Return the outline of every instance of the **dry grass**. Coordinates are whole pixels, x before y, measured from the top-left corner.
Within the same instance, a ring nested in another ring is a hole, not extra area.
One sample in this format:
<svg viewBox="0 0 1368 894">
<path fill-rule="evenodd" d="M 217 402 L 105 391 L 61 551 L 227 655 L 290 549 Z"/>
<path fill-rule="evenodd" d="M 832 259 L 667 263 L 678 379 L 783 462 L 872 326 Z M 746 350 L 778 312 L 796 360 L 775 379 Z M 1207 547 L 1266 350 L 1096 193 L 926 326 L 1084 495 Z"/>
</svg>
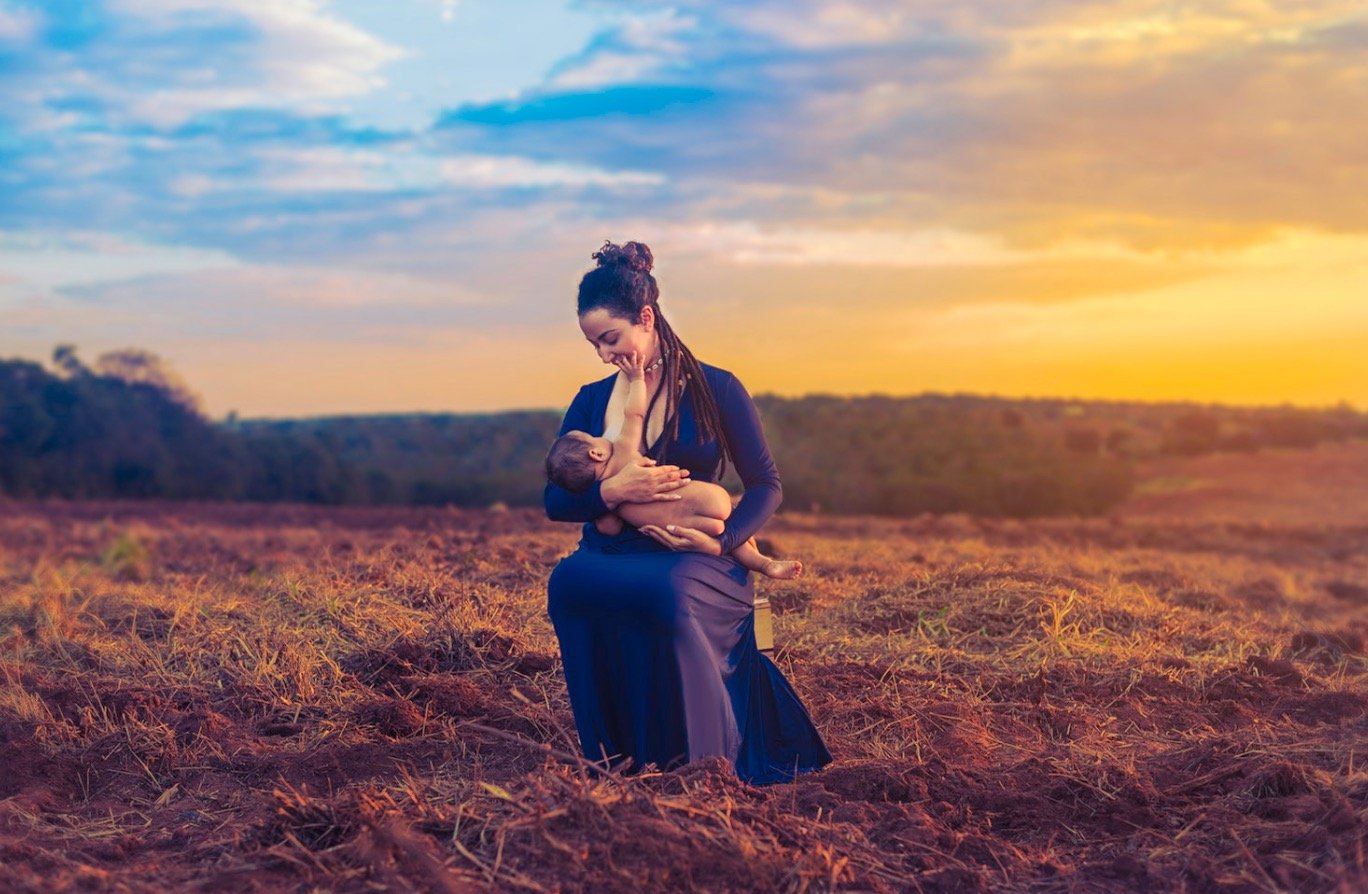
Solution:
<svg viewBox="0 0 1368 894">
<path fill-rule="evenodd" d="M 1225 519 L 996 522 L 954 516 L 903 521 L 780 516 L 767 531 L 777 552 L 802 556 L 810 571 L 799 583 L 765 586 L 776 607 L 777 660 L 812 710 L 838 762 L 789 786 L 747 787 L 717 762 L 632 777 L 591 774 L 579 759 L 544 600 L 546 575 L 577 534 L 527 513 L 134 504 L 0 504 L 0 853 L 8 890 L 406 890 L 1141 891 L 1352 891 L 1367 888 L 1368 560 L 1363 523 Z"/>
</svg>

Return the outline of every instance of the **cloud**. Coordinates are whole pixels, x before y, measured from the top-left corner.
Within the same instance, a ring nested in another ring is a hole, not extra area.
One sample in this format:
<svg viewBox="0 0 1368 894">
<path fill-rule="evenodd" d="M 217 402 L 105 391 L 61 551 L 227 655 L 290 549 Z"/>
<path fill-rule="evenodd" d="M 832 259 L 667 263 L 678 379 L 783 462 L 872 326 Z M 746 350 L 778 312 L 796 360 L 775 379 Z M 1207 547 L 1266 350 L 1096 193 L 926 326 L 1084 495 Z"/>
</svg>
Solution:
<svg viewBox="0 0 1368 894">
<path fill-rule="evenodd" d="M 50 290 L 135 279 L 148 276 L 207 269 L 222 271 L 238 266 L 236 259 L 222 251 L 158 245 L 132 241 L 105 233 L 72 231 L 54 237 L 49 235 L 0 233 L 0 267 L 6 271 L 9 283 L 20 284 L 30 292 L 39 293 Z"/>
<path fill-rule="evenodd" d="M 20 9 L 6 9 L 0 8 L 0 43 L 20 44 L 31 39 L 41 26 L 43 20 L 36 10 Z"/>
<path fill-rule="evenodd" d="M 673 244 L 687 250 L 704 252 L 742 264 L 860 267 L 912 268 L 997 266 L 1067 260 L 1144 260 L 1143 254 L 1115 243 L 1085 242 L 1053 245 L 1042 251 L 1018 250 L 991 236 L 945 228 L 899 229 L 763 228 L 751 222 L 688 225 L 670 230 L 667 237 Z"/>
<path fill-rule="evenodd" d="M 29 28 L 24 36 L 37 39 L 16 63 L 15 97 L 30 111 L 80 101 L 104 123 L 144 124 L 166 129 L 204 112 L 245 107 L 325 110 L 339 99 L 372 91 L 383 84 L 379 73 L 385 64 L 401 57 L 404 52 L 329 14 L 324 6 L 312 0 L 280 0 L 266 4 L 245 0 L 108 0 L 90 4 L 80 11 L 65 9 L 43 29 Z M 26 13 L 10 14 L 0 21 L 0 27 Z"/>
<path fill-rule="evenodd" d="M 897 229 L 928 217 L 949 228 L 995 234 L 1029 246 L 1052 240 L 1100 239 L 1179 249 L 1195 238 L 1205 244 L 1244 245 L 1285 224 L 1352 230 L 1368 227 L 1368 212 L 1356 198 L 1368 172 L 1349 121 L 1368 115 L 1364 30 L 1348 2 L 1318 2 L 1281 9 L 1231 0 L 1180 7 L 1151 2 L 1017 5 L 913 3 L 891 12 L 882 3 L 688 4 L 672 16 L 663 50 L 623 52 L 644 42 L 620 32 L 599 37 L 568 69 L 598 87 L 586 93 L 571 79 L 551 79 L 542 90 L 513 102 L 462 107 L 443 119 L 465 146 L 536 157 L 552 145 L 560 158 L 613 169 L 647 157 L 687 195 L 692 181 L 720 196 L 722 182 L 739 189 L 761 181 L 789 187 L 785 206 L 811 223 L 849 224 L 876 215 Z M 816 198 L 848 195 L 844 204 Z M 880 196 L 874 210 L 862 197 Z"/>
<path fill-rule="evenodd" d="M 457 186 L 477 188 L 512 189 L 547 187 L 649 187 L 661 185 L 665 181 L 661 175 L 636 171 L 610 171 L 578 165 L 547 163 L 520 157 L 467 155 L 448 157 L 441 162 L 442 177 L 445 182 Z"/>
<path fill-rule="evenodd" d="M 420 343 L 436 332 L 467 326 L 490 314 L 488 299 L 456 283 L 404 274 L 360 269 L 241 265 L 224 269 L 209 268 L 111 281 L 65 285 L 41 301 L 25 303 L 21 321 L 31 331 L 38 327 L 51 339 L 107 344 L 152 339 L 163 344 L 208 337 L 242 340 L 338 343 L 357 342 Z"/>
<path fill-rule="evenodd" d="M 733 23 L 744 30 L 763 35 L 794 47 L 811 50 L 833 47 L 876 46 L 894 43 L 916 31 L 923 19 L 911 10 L 900 8 L 889 9 L 887 4 L 846 2 L 797 3 L 798 8 L 775 4 L 741 5 L 722 13 Z"/>
<path fill-rule="evenodd" d="M 668 76 L 672 69 L 690 66 L 690 43 L 686 38 L 687 33 L 700 27 L 697 18 L 681 15 L 674 8 L 642 14 L 627 14 L 612 28 L 602 31 L 581 51 L 562 60 L 550 70 L 544 86 L 551 90 L 576 91 L 599 87 L 613 87 L 631 83 L 641 83 Z"/>
</svg>

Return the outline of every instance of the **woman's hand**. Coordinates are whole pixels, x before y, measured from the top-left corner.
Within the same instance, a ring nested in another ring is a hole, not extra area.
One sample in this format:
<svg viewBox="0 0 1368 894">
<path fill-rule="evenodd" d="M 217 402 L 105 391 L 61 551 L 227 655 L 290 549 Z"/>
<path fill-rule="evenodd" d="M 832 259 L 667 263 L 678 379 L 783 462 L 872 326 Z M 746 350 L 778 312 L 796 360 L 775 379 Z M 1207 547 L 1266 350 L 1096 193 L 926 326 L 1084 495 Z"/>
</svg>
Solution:
<svg viewBox="0 0 1368 894">
<path fill-rule="evenodd" d="M 602 483 L 600 495 L 605 504 L 612 509 L 625 502 L 644 503 L 682 499 L 682 495 L 675 492 L 689 483 L 689 470 L 675 465 L 658 465 L 650 457 L 639 457 L 637 461 L 626 466 L 616 474 Z"/>
<path fill-rule="evenodd" d="M 695 528 L 671 524 L 664 527 L 653 525 L 642 526 L 639 530 L 674 551 L 693 551 L 715 556 L 722 555 L 720 540 Z"/>
</svg>

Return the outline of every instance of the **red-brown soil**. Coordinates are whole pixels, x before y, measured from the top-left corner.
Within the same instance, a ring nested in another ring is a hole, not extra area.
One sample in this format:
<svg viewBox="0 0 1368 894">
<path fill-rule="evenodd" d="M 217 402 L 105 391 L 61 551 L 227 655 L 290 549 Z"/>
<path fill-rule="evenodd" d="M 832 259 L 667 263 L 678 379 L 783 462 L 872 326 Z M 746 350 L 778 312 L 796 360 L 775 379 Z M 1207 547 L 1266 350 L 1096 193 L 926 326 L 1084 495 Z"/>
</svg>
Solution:
<svg viewBox="0 0 1368 894">
<path fill-rule="evenodd" d="M 1344 442 L 1327 442 L 1308 449 L 1268 449 L 1245 453 L 1222 453 L 1190 458 L 1169 457 L 1145 462 L 1139 469 L 1140 486 L 1136 494 L 1117 511 L 1127 517 L 1230 519 L 1274 519 L 1291 524 L 1368 524 L 1368 441 L 1352 440 Z"/>
<path fill-rule="evenodd" d="M 1289 459 L 1233 457 L 1224 491 L 1170 498 L 1175 518 L 1142 498 L 1114 519 L 1012 522 L 954 516 L 896 520 L 779 515 L 764 534 L 774 552 L 803 558 L 808 570 L 799 582 L 761 584 L 776 606 L 777 660 L 807 703 L 838 760 L 790 785 L 751 788 L 716 761 L 627 778 L 589 774 L 578 759 L 553 635 L 544 613 L 545 577 L 577 532 L 525 512 L 99 503 L 0 503 L 0 889 L 19 891 L 487 891 L 1368 891 L 1368 773 L 1364 769 L 1368 724 L 1368 518 L 1260 494 L 1248 464 Z M 1334 489 L 1368 506 L 1368 476 L 1341 469 Z M 1206 459 L 1163 475 L 1218 480 L 1222 467 Z M 1302 476 L 1354 458 L 1302 457 Z M 1319 484 L 1291 488 L 1310 501 Z"/>
</svg>

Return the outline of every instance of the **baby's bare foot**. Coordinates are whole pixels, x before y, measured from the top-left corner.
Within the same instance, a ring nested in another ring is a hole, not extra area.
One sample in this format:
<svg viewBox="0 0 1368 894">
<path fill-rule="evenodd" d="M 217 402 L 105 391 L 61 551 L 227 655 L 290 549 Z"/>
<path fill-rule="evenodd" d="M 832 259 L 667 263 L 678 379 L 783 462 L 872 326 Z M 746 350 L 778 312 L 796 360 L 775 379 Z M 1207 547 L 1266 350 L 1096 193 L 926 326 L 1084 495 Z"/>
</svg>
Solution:
<svg viewBox="0 0 1368 894">
<path fill-rule="evenodd" d="M 787 580 L 795 579 L 801 576 L 803 569 L 802 562 L 794 560 L 769 560 L 766 564 L 763 572 L 766 576 L 774 579 Z"/>
</svg>

